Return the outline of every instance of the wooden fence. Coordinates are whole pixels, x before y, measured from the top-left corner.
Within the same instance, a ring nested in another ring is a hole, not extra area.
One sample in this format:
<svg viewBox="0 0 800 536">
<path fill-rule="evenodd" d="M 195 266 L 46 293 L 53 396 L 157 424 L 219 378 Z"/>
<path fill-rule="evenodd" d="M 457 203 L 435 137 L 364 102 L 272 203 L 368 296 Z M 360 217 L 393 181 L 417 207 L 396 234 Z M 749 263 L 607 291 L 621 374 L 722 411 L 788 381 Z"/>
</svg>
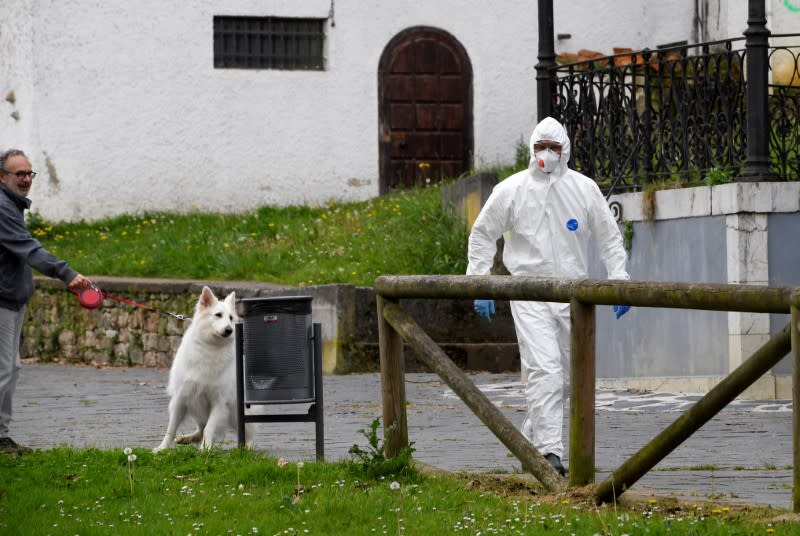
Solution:
<svg viewBox="0 0 800 536">
<path fill-rule="evenodd" d="M 767 342 L 694 405 L 594 488 L 595 497 L 600 502 L 614 500 L 790 352 L 793 360 L 793 511 L 800 512 L 800 343 L 800 287 L 776 287 L 747 285 L 598 280 L 564 280 L 529 277 L 490 276 L 381 276 L 375 282 L 378 309 L 384 428 L 387 455 L 393 456 L 408 443 L 402 343 L 406 342 L 433 371 L 437 373 L 481 420 L 546 488 L 553 491 L 563 490 L 566 484 L 544 458 L 516 428 L 454 364 L 438 346 L 397 303 L 400 298 L 433 299 L 496 299 L 565 302 L 571 305 L 569 455 L 570 462 L 569 486 L 583 486 L 594 482 L 595 466 L 595 306 L 621 304 L 636 306 L 746 312 L 791 314 L 791 322 Z"/>
</svg>

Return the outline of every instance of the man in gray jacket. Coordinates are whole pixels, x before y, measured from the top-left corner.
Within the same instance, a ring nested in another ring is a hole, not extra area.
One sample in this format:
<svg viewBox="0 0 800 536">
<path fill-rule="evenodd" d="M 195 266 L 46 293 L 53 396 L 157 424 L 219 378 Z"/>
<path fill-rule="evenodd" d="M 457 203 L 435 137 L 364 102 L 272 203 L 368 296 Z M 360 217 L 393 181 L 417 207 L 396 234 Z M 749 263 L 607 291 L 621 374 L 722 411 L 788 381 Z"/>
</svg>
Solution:
<svg viewBox="0 0 800 536">
<path fill-rule="evenodd" d="M 21 454 L 29 452 L 29 448 L 19 445 L 9 437 L 9 426 L 12 415 L 12 398 L 21 368 L 19 348 L 22 328 L 26 306 L 34 291 L 34 284 L 32 268 L 50 277 L 60 279 L 72 290 L 81 290 L 90 286 L 92 281 L 70 268 L 68 264 L 49 253 L 29 232 L 24 221 L 24 210 L 29 209 L 31 202 L 27 196 L 36 173 L 32 171 L 30 162 L 22 150 L 13 149 L 0 153 L 0 453 Z"/>
</svg>

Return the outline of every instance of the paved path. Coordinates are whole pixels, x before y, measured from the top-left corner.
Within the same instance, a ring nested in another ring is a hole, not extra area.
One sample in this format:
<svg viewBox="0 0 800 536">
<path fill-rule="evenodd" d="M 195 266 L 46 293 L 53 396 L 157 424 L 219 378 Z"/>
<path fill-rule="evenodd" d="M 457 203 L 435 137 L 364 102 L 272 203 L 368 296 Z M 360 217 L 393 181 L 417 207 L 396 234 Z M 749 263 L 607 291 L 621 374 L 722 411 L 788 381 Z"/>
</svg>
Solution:
<svg viewBox="0 0 800 536">
<path fill-rule="evenodd" d="M 25 364 L 15 398 L 15 418 L 11 434 L 19 442 L 39 449 L 67 444 L 77 447 L 121 448 L 158 446 L 167 425 L 166 370 L 139 368 L 110 368 Z M 712 498 L 718 501 L 768 504 L 782 508 L 791 508 L 792 418 L 791 401 L 765 402 L 735 401 L 631 488 L 635 491 L 700 500 Z M 452 391 L 433 374 L 407 374 L 409 439 L 415 443 L 415 459 L 443 469 L 455 471 L 518 471 L 519 463 Z M 674 420 L 699 397 L 695 396 L 598 390 L 596 420 L 596 459 L 599 481 Z M 325 453 L 328 461 L 348 458 L 347 450 L 354 444 L 364 447 L 367 439 L 359 432 L 381 415 L 381 393 L 379 373 L 324 377 L 325 415 Z M 278 457 L 314 460 L 314 423 L 261 424 L 256 424 L 256 448 Z M 524 399 L 518 374 L 475 374 L 470 376 L 516 426 L 524 419 Z M 305 406 L 278 408 L 294 412 L 305 411 Z"/>
</svg>

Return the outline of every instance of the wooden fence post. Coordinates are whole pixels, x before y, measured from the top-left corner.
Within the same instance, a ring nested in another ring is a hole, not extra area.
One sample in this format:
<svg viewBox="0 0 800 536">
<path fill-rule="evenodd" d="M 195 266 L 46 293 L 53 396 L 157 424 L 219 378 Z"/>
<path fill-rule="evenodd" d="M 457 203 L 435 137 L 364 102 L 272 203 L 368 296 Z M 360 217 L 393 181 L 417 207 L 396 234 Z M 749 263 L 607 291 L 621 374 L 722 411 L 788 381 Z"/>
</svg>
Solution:
<svg viewBox="0 0 800 536">
<path fill-rule="evenodd" d="M 396 456 L 402 448 L 408 446 L 408 435 L 406 405 L 404 369 L 404 359 L 401 337 L 389 323 L 384 319 L 383 310 L 386 303 L 394 301 L 377 294 L 377 312 L 382 390 L 383 415 L 385 451 L 387 457 Z"/>
<path fill-rule="evenodd" d="M 596 382 L 595 373 L 595 305 L 583 303 L 573 298 L 570 302 L 571 323 L 570 342 L 570 408 L 569 431 L 569 486 L 581 486 L 594 482 L 595 472 L 595 386 Z"/>
</svg>

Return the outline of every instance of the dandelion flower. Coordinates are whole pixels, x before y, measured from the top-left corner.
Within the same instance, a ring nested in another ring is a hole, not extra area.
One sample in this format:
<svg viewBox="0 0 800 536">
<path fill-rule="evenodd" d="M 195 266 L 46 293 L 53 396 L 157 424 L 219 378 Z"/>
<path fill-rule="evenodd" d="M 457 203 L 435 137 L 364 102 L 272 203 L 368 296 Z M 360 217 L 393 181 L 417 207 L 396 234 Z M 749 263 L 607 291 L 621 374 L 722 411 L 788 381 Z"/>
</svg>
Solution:
<svg viewBox="0 0 800 536">
<path fill-rule="evenodd" d="M 135 482 L 134 473 L 134 468 L 133 463 L 137 458 L 136 454 L 132 454 L 132 449 L 126 448 L 122 451 L 127 455 L 128 467 L 128 477 L 130 486 L 131 496 L 133 496 L 134 490 L 134 480 Z"/>
<path fill-rule="evenodd" d="M 123 451 L 123 452 L 126 456 L 132 454 L 132 450 L 130 447 L 126 447 Z"/>
<path fill-rule="evenodd" d="M 400 486 L 399 482 L 395 481 L 392 481 L 389 486 L 391 490 L 395 491 L 400 489 L 401 486 Z"/>
<path fill-rule="evenodd" d="M 244 484 L 240 483 L 238 486 L 239 491 L 240 490 L 244 490 L 245 487 Z"/>
<path fill-rule="evenodd" d="M 302 468 L 304 464 L 304 462 L 300 461 L 299 462 L 298 460 L 297 465 L 298 468 Z"/>
</svg>

